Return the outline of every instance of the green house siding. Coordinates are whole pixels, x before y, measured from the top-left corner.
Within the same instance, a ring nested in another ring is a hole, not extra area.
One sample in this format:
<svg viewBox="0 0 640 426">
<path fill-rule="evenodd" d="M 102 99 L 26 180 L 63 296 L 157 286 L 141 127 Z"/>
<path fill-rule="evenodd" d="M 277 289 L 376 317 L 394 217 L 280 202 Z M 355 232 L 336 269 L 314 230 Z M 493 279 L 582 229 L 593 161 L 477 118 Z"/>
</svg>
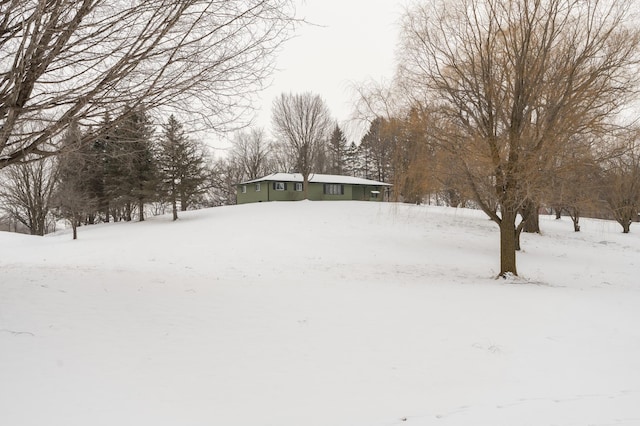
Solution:
<svg viewBox="0 0 640 426">
<path fill-rule="evenodd" d="M 359 185 L 358 185 L 352 188 L 352 199 L 355 200 L 365 200 L 365 186 Z"/>
<path fill-rule="evenodd" d="M 341 194 L 331 194 L 325 193 L 325 183 L 310 183 L 309 198 L 311 200 L 351 200 L 352 189 L 352 185 L 344 184 L 334 184 L 336 185 L 340 185 L 341 189 Z"/>
<path fill-rule="evenodd" d="M 240 204 L 267 201 L 269 196 L 268 193 L 268 182 L 260 182 L 260 191 L 257 191 L 256 184 L 253 183 L 249 184 L 241 184 L 237 186 L 237 203 Z M 243 187 L 245 188 L 246 192 L 243 192 Z"/>
<path fill-rule="evenodd" d="M 260 191 L 256 191 L 256 183 L 240 184 L 237 187 L 237 204 L 267 201 L 296 201 L 304 199 L 304 191 L 295 191 L 295 182 L 285 182 L 285 190 L 276 190 L 275 182 L 271 181 L 262 181 L 260 184 Z M 369 185 L 341 184 L 341 194 L 329 194 L 325 193 L 325 183 L 308 183 L 308 199 L 316 201 L 323 200 L 333 201 L 344 200 L 382 201 L 384 188 L 380 186 Z M 372 191 L 380 192 L 376 196 Z M 246 187 L 246 192 L 243 192 L 243 187 Z"/>
<path fill-rule="evenodd" d="M 284 190 L 279 190 L 275 189 L 276 182 L 265 182 L 264 184 L 269 186 L 269 201 L 296 201 L 304 199 L 304 191 L 295 191 L 295 182 L 282 182 L 286 185 Z"/>
</svg>

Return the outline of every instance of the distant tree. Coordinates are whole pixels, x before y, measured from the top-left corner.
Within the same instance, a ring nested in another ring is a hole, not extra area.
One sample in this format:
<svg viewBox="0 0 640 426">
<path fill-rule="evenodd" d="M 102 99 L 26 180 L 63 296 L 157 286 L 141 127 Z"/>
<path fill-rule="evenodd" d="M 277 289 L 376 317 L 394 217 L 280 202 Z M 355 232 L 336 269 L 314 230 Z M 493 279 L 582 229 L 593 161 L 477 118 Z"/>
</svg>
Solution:
<svg viewBox="0 0 640 426">
<path fill-rule="evenodd" d="M 271 142 L 270 147 L 271 166 L 270 170 L 274 172 L 291 172 L 295 171 L 296 167 L 295 162 L 296 159 L 292 157 L 288 144 L 284 142 Z"/>
<path fill-rule="evenodd" d="M 367 179 L 373 179 L 374 169 L 374 162 L 371 145 L 366 143 L 362 143 L 362 139 L 361 142 L 357 147 L 356 163 L 354 171 L 355 176 Z"/>
<path fill-rule="evenodd" d="M 237 132 L 232 142 L 233 144 L 231 156 L 234 160 L 242 169 L 243 175 L 243 179 L 250 180 L 256 179 L 265 175 L 272 171 L 273 167 L 273 162 L 270 156 L 270 145 L 266 138 L 264 130 L 255 128 L 248 131 Z"/>
<path fill-rule="evenodd" d="M 114 126 L 106 150 L 106 192 L 109 199 L 114 220 L 118 220 L 118 216 L 122 216 L 126 221 L 131 221 L 136 207 L 139 221 L 144 221 L 144 203 L 155 200 L 157 193 L 157 176 L 154 158 L 152 140 L 154 128 L 146 112 L 142 109 L 138 109 L 121 122 Z"/>
<path fill-rule="evenodd" d="M 96 209 L 88 214 L 87 221 L 88 224 L 93 224 L 100 221 L 109 221 L 108 200 L 106 192 L 106 163 L 105 152 L 107 140 L 103 137 L 88 144 L 84 144 L 78 148 L 82 153 L 85 166 L 86 181 L 86 185 L 88 196 L 92 199 Z"/>
<path fill-rule="evenodd" d="M 237 196 L 236 185 L 244 180 L 242 166 L 236 163 L 233 158 L 226 158 L 224 159 L 219 159 L 213 163 L 209 182 L 211 183 L 207 186 L 207 197 L 211 206 L 229 205 L 233 205 L 237 204 Z"/>
<path fill-rule="evenodd" d="M 315 148 L 316 151 L 314 155 L 313 154 L 314 161 L 312 169 L 315 173 L 325 174 L 329 173 L 329 169 L 330 165 L 329 160 L 329 141 L 328 137 L 322 140 Z"/>
<path fill-rule="evenodd" d="M 608 204 L 610 211 L 614 218 L 623 227 L 623 233 L 629 233 L 632 222 L 637 220 L 640 210 L 640 144 L 638 144 L 638 131 L 634 131 L 629 140 L 626 141 L 625 151 L 620 155 L 607 161 L 603 175 L 603 198 Z"/>
<path fill-rule="evenodd" d="M 4 210 L 10 218 L 26 226 L 32 235 L 43 235 L 48 232 L 53 195 L 57 178 L 57 166 L 54 160 L 49 158 L 41 161 L 28 162 L 11 166 L 4 169 L 4 178 L 0 190 L 0 210 Z"/>
<path fill-rule="evenodd" d="M 435 158 L 434 145 L 430 142 L 427 128 L 430 124 L 427 110 L 414 106 L 403 119 L 390 119 L 387 132 L 393 135 L 395 142 L 392 146 L 392 155 L 390 165 L 390 181 L 394 184 L 393 189 L 396 201 L 401 198 L 403 202 L 420 203 L 431 192 L 437 192 L 435 173 L 438 164 Z"/>
<path fill-rule="evenodd" d="M 302 174 L 304 198 L 308 198 L 308 183 L 311 174 L 315 172 L 314 167 L 318 153 L 318 147 L 326 141 L 331 129 L 332 121 L 329 110 L 325 103 L 320 96 L 308 92 L 301 94 L 282 94 L 274 100 L 272 115 L 273 129 L 278 138 L 285 144 L 297 172 Z"/>
<path fill-rule="evenodd" d="M 178 219 L 178 209 L 177 205 L 179 200 L 181 211 L 186 211 L 194 197 L 204 192 L 204 187 L 208 177 L 209 171 L 206 166 L 206 157 L 201 145 L 186 136 L 182 125 L 172 114 L 163 126 L 163 131 L 158 143 L 157 156 L 157 163 L 160 194 L 168 199 L 172 206 L 173 221 Z"/>
<path fill-rule="evenodd" d="M 63 152 L 59 155 L 58 172 L 58 183 L 55 193 L 54 198 L 59 214 L 71 224 L 74 241 L 78 236 L 77 229 L 84 221 L 87 216 L 96 209 L 95 199 L 91 197 L 89 186 L 87 161 L 87 157 L 82 151 L 82 135 L 77 125 L 73 122 L 63 140 Z"/>
<path fill-rule="evenodd" d="M 359 147 L 355 142 L 351 142 L 348 146 L 345 152 L 344 167 L 344 174 L 355 177 L 359 175 L 359 162 L 360 164 L 359 155 Z"/>
<path fill-rule="evenodd" d="M 336 124 L 329 140 L 327 157 L 327 173 L 332 174 L 341 175 L 345 173 L 345 168 L 346 152 L 348 148 L 347 142 L 343 132 L 337 124 Z"/>
<path fill-rule="evenodd" d="M 581 149 L 577 146 L 576 149 L 569 150 L 556 158 L 555 165 L 549 177 L 549 184 L 544 198 L 547 200 L 547 204 L 553 206 L 557 218 L 561 218 L 561 212 L 568 214 L 572 221 L 575 233 L 580 231 L 580 218 L 587 212 L 594 212 L 598 210 L 602 180 L 600 164 L 599 159 L 595 157 L 591 149 Z"/>
<path fill-rule="evenodd" d="M 365 154 L 367 159 L 365 169 L 365 174 L 367 178 L 372 178 L 379 181 L 386 181 L 390 179 L 391 169 L 391 164 L 394 148 L 401 129 L 394 120 L 390 120 L 380 117 L 376 117 L 371 123 L 369 129 L 362 139 L 360 144 L 360 148 Z"/>
</svg>

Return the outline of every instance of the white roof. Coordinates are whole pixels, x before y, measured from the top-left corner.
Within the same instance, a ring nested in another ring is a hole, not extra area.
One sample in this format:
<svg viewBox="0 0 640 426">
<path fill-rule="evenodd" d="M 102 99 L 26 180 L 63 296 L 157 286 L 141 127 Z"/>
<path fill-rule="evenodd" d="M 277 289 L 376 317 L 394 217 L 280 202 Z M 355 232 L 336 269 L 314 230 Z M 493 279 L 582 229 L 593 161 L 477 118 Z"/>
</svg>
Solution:
<svg viewBox="0 0 640 426">
<path fill-rule="evenodd" d="M 391 186 L 391 184 L 362 178 L 348 176 L 319 174 L 311 174 L 309 181 L 311 183 L 328 183 L 343 184 L 366 185 Z M 299 173 L 274 173 L 264 177 L 241 183 L 246 184 L 268 181 L 297 182 L 303 182 L 303 176 Z"/>
</svg>

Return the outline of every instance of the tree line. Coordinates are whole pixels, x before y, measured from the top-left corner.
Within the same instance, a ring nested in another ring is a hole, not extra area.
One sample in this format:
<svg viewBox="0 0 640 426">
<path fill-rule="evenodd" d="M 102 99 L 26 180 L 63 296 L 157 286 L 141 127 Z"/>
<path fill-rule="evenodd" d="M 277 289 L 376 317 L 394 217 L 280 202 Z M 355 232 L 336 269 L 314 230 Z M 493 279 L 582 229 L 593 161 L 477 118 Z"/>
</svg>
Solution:
<svg viewBox="0 0 640 426">
<path fill-rule="evenodd" d="M 137 220 L 143 221 L 150 206 L 157 212 L 170 208 L 175 221 L 178 217 L 178 212 L 207 203 L 203 197 L 210 185 L 212 169 L 206 148 L 200 141 L 188 137 L 181 123 L 172 114 L 162 126 L 158 135 L 144 110 L 139 109 L 113 126 L 107 118 L 102 125 L 109 130 L 100 131 L 104 136 L 87 144 L 82 142 L 83 132 L 73 123 L 63 137 L 60 154 L 53 158 L 23 163 L 9 168 L 0 196 L 2 207 L 10 218 L 24 226 L 31 234 L 44 235 L 56 219 L 66 219 L 72 226 L 75 240 L 78 226 L 99 223 Z"/>
</svg>

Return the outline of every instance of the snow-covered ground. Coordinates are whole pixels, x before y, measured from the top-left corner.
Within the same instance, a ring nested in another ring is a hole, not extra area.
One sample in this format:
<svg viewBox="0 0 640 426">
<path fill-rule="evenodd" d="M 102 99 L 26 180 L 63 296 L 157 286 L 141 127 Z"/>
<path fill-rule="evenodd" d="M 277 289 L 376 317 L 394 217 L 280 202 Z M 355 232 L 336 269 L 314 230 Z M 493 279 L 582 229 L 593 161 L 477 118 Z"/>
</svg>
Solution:
<svg viewBox="0 0 640 426">
<path fill-rule="evenodd" d="M 8 426 L 296 426 L 640 425 L 640 224 L 625 236 L 616 223 L 583 219 L 581 233 L 574 233 L 569 219 L 540 218 L 544 235 L 523 235 L 523 252 L 517 257 L 521 279 L 495 280 L 498 269 L 498 228 L 478 211 L 420 206 L 350 202 L 290 202 L 234 206 L 184 213 L 175 224 L 167 215 L 139 223 L 106 224 L 80 228 L 77 242 L 67 232 L 42 238 L 0 232 L 0 425 Z"/>
</svg>

